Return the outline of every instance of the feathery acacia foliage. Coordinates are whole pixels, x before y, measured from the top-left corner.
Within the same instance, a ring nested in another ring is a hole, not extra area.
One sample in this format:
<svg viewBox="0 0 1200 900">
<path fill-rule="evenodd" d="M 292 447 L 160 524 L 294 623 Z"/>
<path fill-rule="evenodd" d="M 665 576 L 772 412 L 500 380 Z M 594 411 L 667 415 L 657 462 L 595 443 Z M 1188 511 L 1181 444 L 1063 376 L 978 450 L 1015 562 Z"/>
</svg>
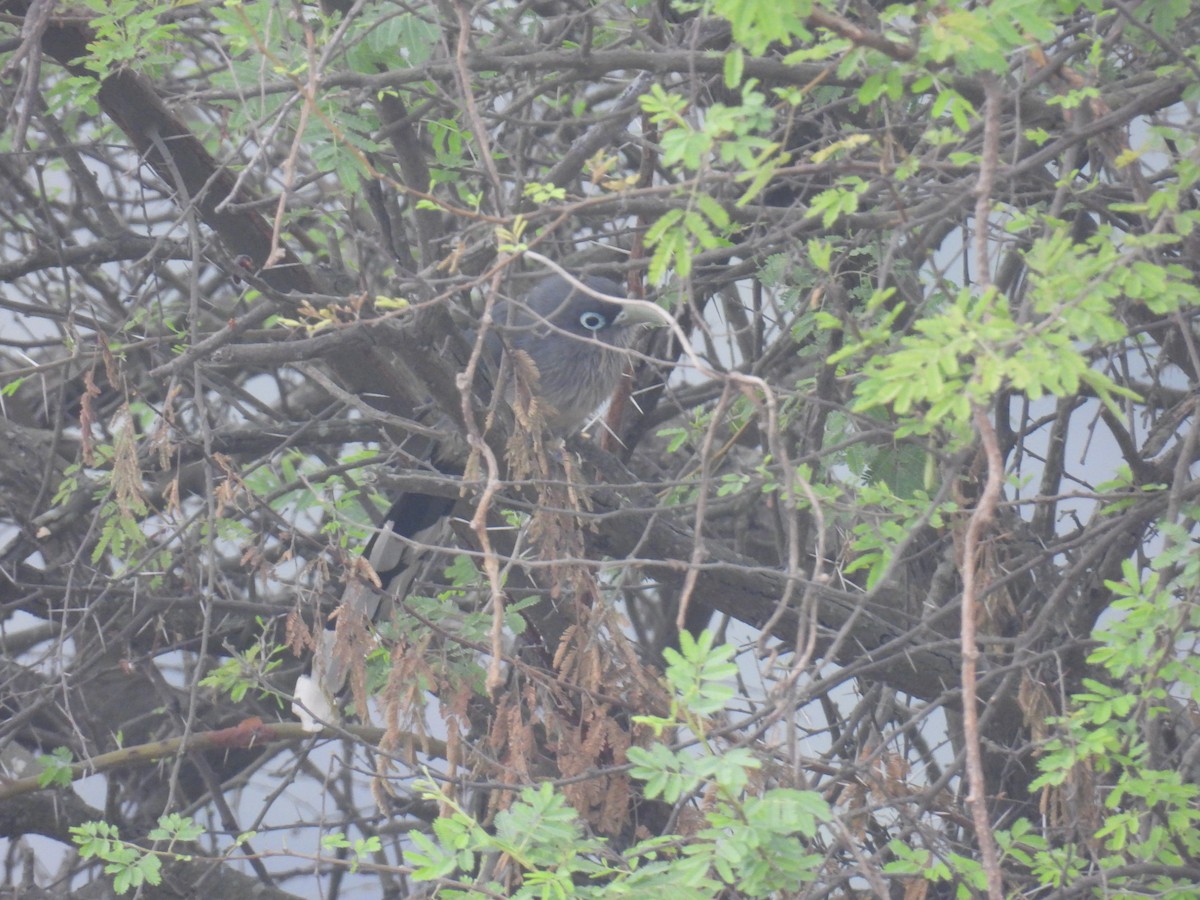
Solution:
<svg viewBox="0 0 1200 900">
<path fill-rule="evenodd" d="M 7 886 L 72 897 L 140 888 L 144 896 L 333 896 L 353 889 L 392 896 L 642 897 L 663 889 L 694 897 L 1193 896 L 1199 877 L 1197 455 L 1200 18 L 1190 2 L 1005 0 L 935 5 L 739 0 L 485 3 L 0 0 L 0 176 L 0 593 L 6 617 L 0 752 Z M 679 326 L 647 335 L 604 423 L 560 449 L 541 440 L 536 402 L 493 411 L 458 376 L 471 360 L 461 335 L 489 300 L 552 265 L 613 276 L 670 310 Z M 455 523 L 421 549 L 414 582 L 352 660 L 352 701 L 370 713 L 313 740 L 290 719 L 287 694 L 346 583 L 374 578 L 357 554 L 397 490 L 455 498 Z"/>
</svg>

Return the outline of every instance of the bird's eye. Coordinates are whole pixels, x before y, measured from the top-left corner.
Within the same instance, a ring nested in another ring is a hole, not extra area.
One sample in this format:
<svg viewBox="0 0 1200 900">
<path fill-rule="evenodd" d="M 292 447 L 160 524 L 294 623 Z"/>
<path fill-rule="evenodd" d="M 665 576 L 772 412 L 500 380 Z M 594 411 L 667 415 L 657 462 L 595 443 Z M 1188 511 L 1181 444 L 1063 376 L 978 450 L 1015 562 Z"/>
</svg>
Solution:
<svg viewBox="0 0 1200 900">
<path fill-rule="evenodd" d="M 605 316 L 600 313 L 593 311 L 586 311 L 580 315 L 579 322 L 585 328 L 591 331 L 597 331 L 607 324 L 607 320 Z"/>
</svg>

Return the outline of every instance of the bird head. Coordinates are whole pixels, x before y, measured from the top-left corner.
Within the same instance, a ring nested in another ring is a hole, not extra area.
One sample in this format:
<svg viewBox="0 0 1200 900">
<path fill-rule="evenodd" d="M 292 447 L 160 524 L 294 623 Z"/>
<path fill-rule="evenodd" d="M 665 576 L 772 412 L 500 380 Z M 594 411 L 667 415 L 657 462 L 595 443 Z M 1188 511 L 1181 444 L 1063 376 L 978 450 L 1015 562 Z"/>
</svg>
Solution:
<svg viewBox="0 0 1200 900">
<path fill-rule="evenodd" d="M 540 280 L 520 305 L 518 324 L 530 325 L 534 333 L 544 335 L 553 331 L 584 341 L 598 341 L 619 348 L 627 348 L 641 325 L 661 324 L 661 318 L 643 306 L 626 305 L 608 300 L 603 297 L 622 298 L 623 292 L 616 283 L 606 278 L 591 276 L 580 280 L 588 290 L 583 290 L 555 274 Z"/>
<path fill-rule="evenodd" d="M 603 298 L 623 296 L 620 286 L 606 278 L 591 276 L 580 280 L 586 291 L 555 274 L 540 280 L 524 297 L 498 304 L 494 317 L 509 347 L 526 353 L 537 368 L 541 398 L 554 410 L 547 418 L 547 427 L 554 432 L 573 432 L 615 391 L 626 363 L 626 353 L 641 326 L 662 323 L 662 318 L 651 308 L 641 305 L 626 305 Z M 492 353 L 498 356 L 498 345 Z"/>
</svg>

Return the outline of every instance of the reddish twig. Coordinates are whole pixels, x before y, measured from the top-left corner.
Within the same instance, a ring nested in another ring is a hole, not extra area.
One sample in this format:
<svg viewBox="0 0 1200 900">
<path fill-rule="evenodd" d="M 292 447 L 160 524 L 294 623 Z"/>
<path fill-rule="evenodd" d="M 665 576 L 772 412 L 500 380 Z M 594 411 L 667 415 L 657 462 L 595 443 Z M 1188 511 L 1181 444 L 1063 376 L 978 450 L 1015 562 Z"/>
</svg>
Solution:
<svg viewBox="0 0 1200 900">
<path fill-rule="evenodd" d="M 459 32 L 455 56 L 455 73 L 459 86 L 467 119 L 473 130 L 482 163 L 494 190 L 494 206 L 498 211 L 504 208 L 503 186 L 490 149 L 488 137 L 489 133 L 479 113 L 470 79 L 470 66 L 467 60 L 471 33 L 469 12 L 464 3 L 458 2 L 455 7 L 459 24 Z"/>
<path fill-rule="evenodd" d="M 963 720 L 967 775 L 969 788 L 967 802 L 971 809 L 983 866 L 987 879 L 989 900 L 1003 900 L 1003 889 L 997 848 L 988 817 L 986 786 L 982 763 L 976 690 L 977 664 L 980 655 L 976 640 L 977 566 L 976 556 L 981 534 L 993 517 L 1001 491 L 1004 467 L 997 436 L 983 408 L 975 405 L 973 413 L 987 461 L 987 476 L 983 492 L 969 521 L 964 541 L 962 570 L 963 586 L 961 621 L 961 678 L 963 694 Z M 991 283 L 987 253 L 988 245 L 987 229 L 994 176 L 998 157 L 999 127 L 999 89 L 994 79 L 988 78 L 985 83 L 984 140 L 975 213 L 975 246 L 978 284 L 986 292 Z"/>
<path fill-rule="evenodd" d="M 979 729 L 976 682 L 979 653 L 976 638 L 976 607 L 978 596 L 976 556 L 981 534 L 994 515 L 1001 489 L 1003 474 L 1003 463 L 996 434 L 983 409 L 976 406 L 974 416 L 987 459 L 987 476 L 983 493 L 968 522 L 963 549 L 963 588 L 961 622 L 961 677 L 963 696 L 963 725 L 969 790 L 967 800 L 971 810 L 984 869 L 987 876 L 989 900 L 1002 900 L 1003 892 L 998 853 L 988 816 Z"/>
</svg>

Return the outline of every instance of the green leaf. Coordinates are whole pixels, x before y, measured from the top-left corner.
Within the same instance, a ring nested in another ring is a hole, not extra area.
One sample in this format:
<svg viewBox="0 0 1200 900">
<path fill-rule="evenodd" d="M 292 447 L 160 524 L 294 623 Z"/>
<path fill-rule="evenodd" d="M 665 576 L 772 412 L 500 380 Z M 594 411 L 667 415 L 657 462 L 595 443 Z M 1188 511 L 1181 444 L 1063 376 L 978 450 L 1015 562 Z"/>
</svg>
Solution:
<svg viewBox="0 0 1200 900">
<path fill-rule="evenodd" d="M 717 228 L 723 232 L 728 231 L 731 221 L 728 213 L 721 204 L 709 195 L 702 193 L 694 194 L 695 201 L 701 210 L 713 224 Z"/>
<path fill-rule="evenodd" d="M 741 48 L 736 46 L 727 52 L 724 59 L 723 74 L 725 86 L 732 90 L 737 88 L 742 82 L 744 67 L 744 53 Z"/>
<path fill-rule="evenodd" d="M 73 779 L 73 769 L 74 757 L 72 752 L 69 748 L 61 746 L 56 748 L 49 754 L 42 754 L 37 757 L 37 761 L 42 767 L 37 776 L 38 785 L 43 788 L 50 787 L 68 787 Z"/>
</svg>

